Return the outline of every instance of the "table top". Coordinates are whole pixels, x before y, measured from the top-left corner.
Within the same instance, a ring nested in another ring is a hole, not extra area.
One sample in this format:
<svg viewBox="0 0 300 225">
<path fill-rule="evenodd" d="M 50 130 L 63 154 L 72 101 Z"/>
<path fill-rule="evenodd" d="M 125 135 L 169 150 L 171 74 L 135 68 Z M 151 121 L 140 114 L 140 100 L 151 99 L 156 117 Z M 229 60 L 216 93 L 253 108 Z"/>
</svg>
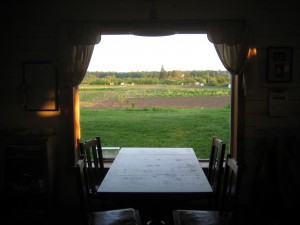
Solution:
<svg viewBox="0 0 300 225">
<path fill-rule="evenodd" d="M 182 194 L 195 196 L 212 194 L 212 190 L 210 185 L 192 148 L 121 148 L 112 165 L 101 184 L 98 190 L 98 193 L 103 195 L 108 194 L 118 195 L 151 194 L 176 194 L 176 196 Z"/>
</svg>

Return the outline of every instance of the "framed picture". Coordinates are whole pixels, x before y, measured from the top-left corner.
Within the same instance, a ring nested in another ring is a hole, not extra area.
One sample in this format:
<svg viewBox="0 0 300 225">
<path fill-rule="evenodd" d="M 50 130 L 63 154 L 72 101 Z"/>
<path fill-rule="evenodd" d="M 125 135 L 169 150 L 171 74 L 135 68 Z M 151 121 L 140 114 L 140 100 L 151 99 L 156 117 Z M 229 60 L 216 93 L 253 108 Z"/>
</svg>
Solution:
<svg viewBox="0 0 300 225">
<path fill-rule="evenodd" d="M 32 111 L 54 111 L 58 110 L 57 97 L 57 76 L 56 69 L 51 62 L 24 62 L 23 65 L 23 71 L 25 87 L 25 110 Z"/>
<path fill-rule="evenodd" d="M 288 47 L 271 47 L 267 49 L 267 82 L 291 82 L 292 80 L 292 48 Z"/>
</svg>

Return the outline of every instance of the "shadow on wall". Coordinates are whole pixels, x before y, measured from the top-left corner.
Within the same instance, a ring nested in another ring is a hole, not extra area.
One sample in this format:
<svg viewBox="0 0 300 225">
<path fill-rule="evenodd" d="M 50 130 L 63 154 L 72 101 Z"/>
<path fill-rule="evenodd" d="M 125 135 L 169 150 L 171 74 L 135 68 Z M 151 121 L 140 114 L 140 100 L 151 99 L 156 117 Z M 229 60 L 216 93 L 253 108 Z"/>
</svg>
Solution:
<svg viewBox="0 0 300 225">
<path fill-rule="evenodd" d="M 285 220 L 291 220 L 297 214 L 293 214 L 300 201 L 300 153 L 297 138 L 290 136 L 291 137 L 262 138 L 258 143 L 255 154 L 259 161 L 257 164 L 254 180 L 251 191 L 249 206 L 257 212 L 263 213 L 265 217 L 269 216 L 274 219 L 276 225 L 278 221 Z M 263 220 L 260 221 L 263 225 Z"/>
</svg>

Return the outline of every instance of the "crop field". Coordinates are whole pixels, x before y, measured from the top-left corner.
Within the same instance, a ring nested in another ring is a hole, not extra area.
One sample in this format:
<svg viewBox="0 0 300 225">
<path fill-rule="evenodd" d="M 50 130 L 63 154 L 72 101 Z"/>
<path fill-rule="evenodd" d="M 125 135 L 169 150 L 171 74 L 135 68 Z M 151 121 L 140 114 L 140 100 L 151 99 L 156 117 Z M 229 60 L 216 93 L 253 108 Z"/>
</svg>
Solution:
<svg viewBox="0 0 300 225">
<path fill-rule="evenodd" d="M 109 147 L 116 146 L 120 147 L 124 146 L 129 147 L 193 147 L 199 159 L 205 159 L 209 157 L 211 139 L 213 135 L 218 136 L 227 143 L 229 143 L 230 137 L 230 89 L 222 88 L 212 88 L 170 87 L 153 86 L 149 87 L 139 86 L 131 87 L 95 87 L 86 86 L 80 87 L 81 137 L 82 140 L 97 136 L 101 136 L 103 147 Z"/>
</svg>

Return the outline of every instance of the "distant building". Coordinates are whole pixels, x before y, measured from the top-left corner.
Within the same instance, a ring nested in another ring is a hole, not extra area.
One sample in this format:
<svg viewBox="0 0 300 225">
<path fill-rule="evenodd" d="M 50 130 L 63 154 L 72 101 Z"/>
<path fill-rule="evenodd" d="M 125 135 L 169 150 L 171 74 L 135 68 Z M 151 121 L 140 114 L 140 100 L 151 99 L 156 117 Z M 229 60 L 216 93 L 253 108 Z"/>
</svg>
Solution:
<svg viewBox="0 0 300 225">
<path fill-rule="evenodd" d="M 195 85 L 197 86 L 199 86 L 203 87 L 204 85 L 204 83 L 196 82 Z"/>
</svg>

